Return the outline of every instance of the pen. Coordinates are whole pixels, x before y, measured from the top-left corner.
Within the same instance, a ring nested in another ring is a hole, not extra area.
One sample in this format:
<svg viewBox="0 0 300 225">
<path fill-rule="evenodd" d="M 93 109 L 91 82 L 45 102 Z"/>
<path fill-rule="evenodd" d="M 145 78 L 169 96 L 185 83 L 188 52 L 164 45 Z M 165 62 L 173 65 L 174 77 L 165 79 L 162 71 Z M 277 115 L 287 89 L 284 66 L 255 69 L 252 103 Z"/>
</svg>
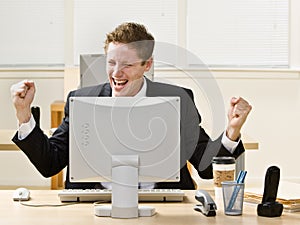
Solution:
<svg viewBox="0 0 300 225">
<path fill-rule="evenodd" d="M 239 186 L 237 186 L 235 187 L 229 202 L 227 209 L 228 211 L 232 210 L 234 204 L 236 200 L 236 199 L 241 187 Z M 247 171 L 240 171 L 237 178 L 237 183 L 239 184 L 244 183 L 245 177 L 247 173 Z"/>
</svg>

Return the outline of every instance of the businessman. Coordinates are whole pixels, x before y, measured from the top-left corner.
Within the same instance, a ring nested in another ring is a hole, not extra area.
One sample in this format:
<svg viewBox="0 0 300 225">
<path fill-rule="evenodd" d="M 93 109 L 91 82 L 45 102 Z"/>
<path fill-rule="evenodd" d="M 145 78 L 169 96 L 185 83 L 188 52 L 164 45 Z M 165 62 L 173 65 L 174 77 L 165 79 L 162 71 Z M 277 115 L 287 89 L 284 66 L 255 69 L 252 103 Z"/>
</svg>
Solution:
<svg viewBox="0 0 300 225">
<path fill-rule="evenodd" d="M 73 96 L 110 96 L 114 97 L 131 96 L 139 97 L 150 96 L 179 96 L 181 100 L 181 120 L 180 124 L 181 128 L 181 168 L 180 173 L 181 177 L 180 182 L 171 183 L 165 182 L 153 184 L 152 188 L 169 188 L 194 189 L 193 182 L 186 166 L 186 160 L 189 160 L 197 170 L 201 178 L 209 179 L 212 178 L 212 170 L 210 159 L 202 156 L 211 154 L 219 156 L 232 156 L 236 158 L 244 152 L 240 131 L 252 107 L 246 100 L 240 97 L 231 99 L 228 114 L 228 124 L 226 129 L 217 140 L 212 141 L 200 125 L 201 121 L 201 117 L 198 112 L 194 103 L 192 90 L 172 85 L 150 81 L 143 75 L 150 69 L 153 62 L 152 56 L 155 43 L 154 38 L 147 30 L 145 26 L 135 23 L 123 23 L 107 34 L 104 49 L 107 57 L 106 67 L 109 83 L 100 84 L 95 86 L 83 88 L 69 93 L 68 99 Z M 69 160 L 69 105 L 68 100 L 65 106 L 65 116 L 61 124 L 50 138 L 46 136 L 37 124 L 31 113 L 31 106 L 36 90 L 35 85 L 33 81 L 21 81 L 11 87 L 12 100 L 15 108 L 19 126 L 18 130 L 13 138 L 13 140 L 27 156 L 34 165 L 43 176 L 48 177 L 55 175 L 61 170 L 68 166 Z M 66 188 L 108 188 L 107 184 L 93 183 L 71 183 L 69 180 L 68 169 L 65 185 Z M 208 164 L 203 169 L 200 164 Z"/>
</svg>

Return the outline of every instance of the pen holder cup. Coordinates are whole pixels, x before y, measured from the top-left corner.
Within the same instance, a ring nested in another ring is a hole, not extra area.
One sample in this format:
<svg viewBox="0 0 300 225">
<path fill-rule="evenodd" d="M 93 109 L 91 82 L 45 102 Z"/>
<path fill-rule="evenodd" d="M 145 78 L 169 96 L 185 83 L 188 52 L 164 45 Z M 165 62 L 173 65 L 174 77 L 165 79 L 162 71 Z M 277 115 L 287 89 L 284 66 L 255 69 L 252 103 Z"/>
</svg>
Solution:
<svg viewBox="0 0 300 225">
<path fill-rule="evenodd" d="M 222 183 L 223 200 L 224 206 L 224 211 L 225 215 L 241 215 L 243 211 L 244 190 L 244 183 L 238 183 L 235 181 L 226 181 Z"/>
</svg>

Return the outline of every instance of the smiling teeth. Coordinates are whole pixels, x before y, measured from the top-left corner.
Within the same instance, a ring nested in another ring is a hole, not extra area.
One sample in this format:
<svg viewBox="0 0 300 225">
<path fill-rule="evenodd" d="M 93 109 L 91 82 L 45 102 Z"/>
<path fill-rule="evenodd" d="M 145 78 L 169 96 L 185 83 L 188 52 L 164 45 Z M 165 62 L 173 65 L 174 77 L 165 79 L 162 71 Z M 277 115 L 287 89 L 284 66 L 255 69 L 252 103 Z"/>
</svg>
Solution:
<svg viewBox="0 0 300 225">
<path fill-rule="evenodd" d="M 128 80 L 118 81 L 115 80 L 115 84 L 118 85 L 124 85 L 127 81 Z"/>
</svg>

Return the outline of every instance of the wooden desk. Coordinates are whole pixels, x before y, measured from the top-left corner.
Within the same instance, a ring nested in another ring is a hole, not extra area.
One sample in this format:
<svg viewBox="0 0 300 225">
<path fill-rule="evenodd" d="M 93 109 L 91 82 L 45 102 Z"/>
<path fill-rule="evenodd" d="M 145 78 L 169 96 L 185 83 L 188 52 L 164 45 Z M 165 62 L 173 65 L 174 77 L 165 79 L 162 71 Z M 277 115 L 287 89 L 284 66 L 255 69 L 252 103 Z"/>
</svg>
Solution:
<svg viewBox="0 0 300 225">
<path fill-rule="evenodd" d="M 20 149 L 11 141 L 11 140 L 16 131 L 17 130 L 0 130 L 0 151 L 15 151 Z"/>
<path fill-rule="evenodd" d="M 242 134 L 242 139 L 244 147 L 247 150 L 258 150 L 259 148 L 259 143 L 256 141 L 251 137 L 250 137 L 246 134 Z"/>
<path fill-rule="evenodd" d="M 13 190 L 0 190 L 1 199 L 0 204 L 0 212 L 1 224 L 12 224 L 33 225 L 37 224 L 50 225 L 70 224 L 74 225 L 91 224 L 138 224 L 151 225 L 155 224 L 174 225 L 204 224 L 207 225 L 212 224 L 221 225 L 228 224 L 233 225 L 237 224 L 248 225 L 266 225 L 299 224 L 300 218 L 300 213 L 283 213 L 281 217 L 273 218 L 259 217 L 256 213 L 256 204 L 244 204 L 244 211 L 242 216 L 225 216 L 222 208 L 218 209 L 216 217 L 206 217 L 200 213 L 193 210 L 194 205 L 198 202 L 194 198 L 194 191 L 186 191 L 186 195 L 184 202 L 176 203 L 142 203 L 144 204 L 154 206 L 157 213 L 152 217 L 142 217 L 134 219 L 116 219 L 104 217 L 96 217 L 94 214 L 94 207 L 92 203 L 83 203 L 60 207 L 31 207 L 20 205 L 20 203 L 12 200 Z M 31 190 L 31 200 L 27 204 L 60 204 L 56 190 Z"/>
</svg>

